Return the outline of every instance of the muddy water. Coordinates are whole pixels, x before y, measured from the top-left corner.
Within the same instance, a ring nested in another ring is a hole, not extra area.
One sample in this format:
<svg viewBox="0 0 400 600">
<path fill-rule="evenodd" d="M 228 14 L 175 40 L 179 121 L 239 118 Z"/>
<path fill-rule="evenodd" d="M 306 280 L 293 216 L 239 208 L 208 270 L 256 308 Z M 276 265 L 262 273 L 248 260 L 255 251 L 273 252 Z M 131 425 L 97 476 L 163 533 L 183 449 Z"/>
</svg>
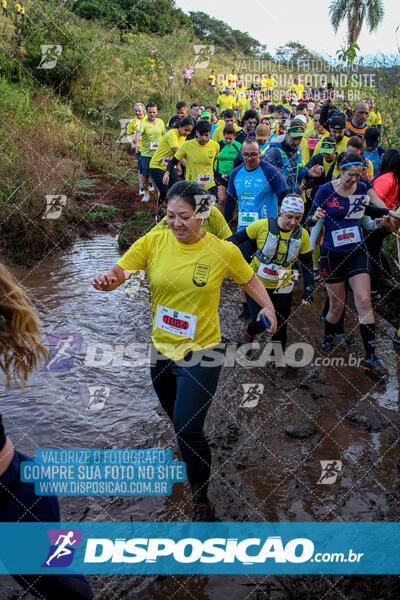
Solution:
<svg viewBox="0 0 400 600">
<path fill-rule="evenodd" d="M 218 390 L 207 418 L 207 430 L 213 453 L 213 470 L 210 490 L 220 519 L 230 521 L 281 521 L 333 520 L 356 521 L 399 520 L 399 497 L 396 483 L 400 461 L 398 440 L 400 428 L 398 371 L 399 363 L 390 343 L 393 328 L 378 316 L 378 350 L 390 372 L 387 383 L 377 385 L 352 366 L 316 366 L 323 326 L 318 319 L 324 295 L 321 288 L 312 307 L 301 307 L 297 291 L 289 327 L 289 342 L 307 342 L 314 353 L 313 362 L 288 375 L 272 373 L 265 367 L 239 364 L 223 369 Z M 32 454 L 36 448 L 56 447 L 117 448 L 171 448 L 178 459 L 172 430 L 157 402 L 146 366 L 132 366 L 132 344 L 149 341 L 151 330 L 148 287 L 144 280 L 128 295 L 122 287 L 111 293 L 96 292 L 89 284 L 90 277 L 115 263 L 119 256 L 115 237 L 101 235 L 94 239 L 77 242 L 70 251 L 44 262 L 31 271 L 20 268 L 13 270 L 39 308 L 46 334 L 52 342 L 60 336 L 59 354 L 52 367 L 63 364 L 63 370 L 45 369 L 31 377 L 24 391 L 15 387 L 1 394 L 1 408 L 8 433 L 21 450 Z M 267 581 L 277 584 L 272 577 L 230 577 L 216 576 L 160 577 L 111 576 L 90 578 L 98 599 L 147 598 L 157 600 L 171 597 L 196 599 L 255 598 L 255 590 Z M 62 519 L 66 520 L 143 521 L 188 520 L 190 516 L 187 483 L 175 486 L 171 497 L 95 498 L 61 498 Z M 232 342 L 243 339 L 244 325 L 237 318 L 239 302 L 237 288 L 230 282 L 224 282 L 220 308 L 222 334 Z M 346 323 L 351 345 L 341 354 L 335 351 L 332 356 L 362 356 L 357 324 L 350 309 Z M 89 410 L 89 387 L 106 386 L 109 394 L 102 410 Z M 341 463 L 336 482 L 332 484 L 319 483 L 322 474 L 320 460 Z M 264 390 L 250 408 L 244 405 L 244 384 L 259 384 Z M 11 581 L 4 577 L 0 579 L 0 590 L 13 599 Z M 288 437 L 285 431 L 289 425 L 304 438 Z M 275 591 L 271 598 L 285 598 L 284 592 Z M 87 358 L 93 357 L 95 347 L 98 367 Z M 260 344 L 265 343 L 266 337 L 260 335 Z M 249 357 L 257 359 L 257 351 Z"/>
</svg>

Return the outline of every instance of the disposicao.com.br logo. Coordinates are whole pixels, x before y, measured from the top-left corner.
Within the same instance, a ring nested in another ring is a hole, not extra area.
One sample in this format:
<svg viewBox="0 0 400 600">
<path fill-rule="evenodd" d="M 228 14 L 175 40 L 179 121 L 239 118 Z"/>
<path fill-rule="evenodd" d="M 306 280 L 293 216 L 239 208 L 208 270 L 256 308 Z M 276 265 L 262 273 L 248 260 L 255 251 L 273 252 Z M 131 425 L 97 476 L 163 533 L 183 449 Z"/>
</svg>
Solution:
<svg viewBox="0 0 400 600">
<path fill-rule="evenodd" d="M 247 538 L 240 540 L 236 538 L 210 538 L 202 540 L 194 537 L 183 538 L 177 541 L 169 538 L 118 538 L 114 539 L 104 538 L 91 538 L 87 540 L 84 559 L 84 563 L 135 563 L 155 563 L 169 559 L 181 564 L 206 563 L 210 564 L 239 562 L 245 565 L 250 565 L 266 563 L 269 559 L 277 563 L 291 563 L 296 564 L 308 562 L 358 562 L 363 554 L 354 552 L 350 549 L 347 556 L 343 553 L 314 553 L 315 549 L 313 541 L 307 538 L 293 538 L 284 544 L 280 536 L 270 536 L 266 538 Z"/>
</svg>

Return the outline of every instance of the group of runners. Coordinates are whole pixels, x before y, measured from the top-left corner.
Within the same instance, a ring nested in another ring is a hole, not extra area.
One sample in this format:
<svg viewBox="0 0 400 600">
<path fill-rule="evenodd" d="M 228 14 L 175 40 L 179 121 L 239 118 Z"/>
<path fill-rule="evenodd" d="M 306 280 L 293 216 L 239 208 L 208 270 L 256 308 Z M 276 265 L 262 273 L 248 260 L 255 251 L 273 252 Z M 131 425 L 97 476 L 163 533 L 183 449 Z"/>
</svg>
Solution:
<svg viewBox="0 0 400 600">
<path fill-rule="evenodd" d="M 324 333 L 321 337 L 321 350 L 331 352 L 337 344 L 341 352 L 345 351 L 344 309 L 351 289 L 364 350 L 363 369 L 380 380 L 388 374 L 376 353 L 375 323 L 371 297 L 371 264 L 380 273 L 382 239 L 400 226 L 399 201 L 400 154 L 397 149 L 384 150 L 379 144 L 381 122 L 368 127 L 368 117 L 379 115 L 371 98 L 357 102 L 352 111 L 347 102 L 335 107 L 329 95 L 312 103 L 299 101 L 295 90 L 296 101 L 279 105 L 260 104 L 255 96 L 241 118 L 238 104 L 224 104 L 232 92 L 229 84 L 214 107 L 180 101 L 167 125 L 157 117 L 156 103 L 135 104 L 135 117 L 128 126 L 131 143 L 137 155 L 144 201 L 149 201 L 149 177 L 158 189 L 157 225 L 135 242 L 116 264 L 91 280 L 96 290 L 111 291 L 139 271 L 146 270 L 152 298 L 154 352 L 152 359 L 151 375 L 156 394 L 173 424 L 192 488 L 194 520 L 214 520 L 214 508 L 207 495 L 212 456 L 202 427 L 218 382 L 221 365 L 214 357 L 221 351 L 218 306 L 222 281 L 228 277 L 239 285 L 242 303 L 241 317 L 248 322 L 243 341 L 251 341 L 267 329 L 277 350 L 268 369 L 272 376 L 285 369 L 284 356 L 294 288 L 294 268 L 303 270 L 303 310 L 313 301 L 315 280 L 321 278 L 328 294 L 322 316 Z M 237 210 L 236 233 L 232 231 Z"/>
<path fill-rule="evenodd" d="M 25 18 L 25 8 L 23 3 L 21 2 L 15 2 L 14 7 L 15 13 L 18 21 L 23 21 Z M 3 15 L 7 17 L 10 17 L 8 7 L 7 0 L 1 0 L 2 14 Z"/>
</svg>

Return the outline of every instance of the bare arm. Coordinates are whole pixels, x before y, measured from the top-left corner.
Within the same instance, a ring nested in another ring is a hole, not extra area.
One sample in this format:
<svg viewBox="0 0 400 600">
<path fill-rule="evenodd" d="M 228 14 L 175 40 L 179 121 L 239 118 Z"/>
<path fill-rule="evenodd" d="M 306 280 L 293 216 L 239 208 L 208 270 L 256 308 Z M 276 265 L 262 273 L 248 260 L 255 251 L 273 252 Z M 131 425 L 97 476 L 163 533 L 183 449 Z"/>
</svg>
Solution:
<svg viewBox="0 0 400 600">
<path fill-rule="evenodd" d="M 253 300 L 262 307 L 261 312 L 269 321 L 271 326 L 269 330 L 271 333 L 275 333 L 277 329 L 277 320 L 272 302 L 265 288 L 257 276 L 254 273 L 253 276 L 247 284 L 240 286 Z M 261 320 L 261 316 L 258 316 L 257 320 Z"/>
<path fill-rule="evenodd" d="M 95 289 L 105 291 L 112 291 L 126 281 L 125 272 L 119 265 L 115 264 L 111 269 L 104 273 L 99 274 L 92 278 L 91 283 Z"/>
<path fill-rule="evenodd" d="M 383 208 L 387 208 L 387 207 L 383 200 L 380 199 L 373 188 L 372 188 L 368 190 L 368 196 L 371 204 Z"/>
</svg>

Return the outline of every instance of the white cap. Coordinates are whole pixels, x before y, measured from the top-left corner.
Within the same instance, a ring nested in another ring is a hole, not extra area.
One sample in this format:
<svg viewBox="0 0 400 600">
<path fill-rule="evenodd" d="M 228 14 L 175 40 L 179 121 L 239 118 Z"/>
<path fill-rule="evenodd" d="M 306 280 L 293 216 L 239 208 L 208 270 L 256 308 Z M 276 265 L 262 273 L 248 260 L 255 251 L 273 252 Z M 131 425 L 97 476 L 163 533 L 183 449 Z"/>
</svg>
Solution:
<svg viewBox="0 0 400 600">
<path fill-rule="evenodd" d="M 291 101 L 291 106 L 297 106 L 299 103 L 297 101 L 293 101 L 292 103 Z"/>
<path fill-rule="evenodd" d="M 306 119 L 305 115 L 295 115 L 295 120 L 298 120 L 304 123 L 305 126 L 307 123 L 307 117 Z"/>
</svg>

